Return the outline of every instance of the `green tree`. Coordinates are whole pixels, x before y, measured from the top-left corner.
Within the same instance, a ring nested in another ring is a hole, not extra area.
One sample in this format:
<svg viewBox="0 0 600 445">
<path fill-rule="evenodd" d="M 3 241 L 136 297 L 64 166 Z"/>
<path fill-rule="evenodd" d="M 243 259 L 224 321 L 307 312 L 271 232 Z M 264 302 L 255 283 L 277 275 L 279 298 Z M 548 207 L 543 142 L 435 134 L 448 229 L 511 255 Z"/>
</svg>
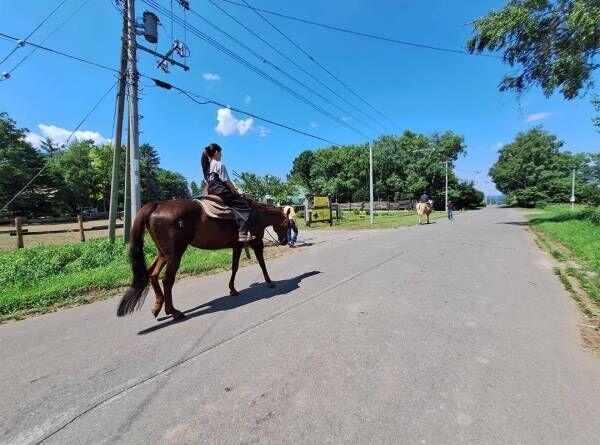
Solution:
<svg viewBox="0 0 600 445">
<path fill-rule="evenodd" d="M 511 144 L 506 145 L 500 150 L 498 159 L 490 170 L 489 174 L 500 191 L 508 195 L 509 202 L 522 206 L 531 207 L 538 202 L 567 202 L 570 195 L 570 173 L 574 165 L 574 157 L 568 152 L 559 152 L 564 143 L 554 135 L 545 131 L 539 126 L 524 133 L 519 133 Z"/>
<path fill-rule="evenodd" d="M 99 146 L 94 146 L 90 151 L 90 156 L 92 167 L 95 171 L 96 183 L 96 194 L 94 198 L 98 203 L 100 208 L 107 212 L 110 204 L 110 199 L 112 176 L 112 168 L 114 149 L 112 144 L 104 144 Z M 119 181 L 119 203 L 123 203 L 124 178 L 125 160 L 125 156 L 120 156 Z M 123 154 L 125 149 L 123 146 L 122 152 Z"/>
<path fill-rule="evenodd" d="M 235 180 L 236 185 L 242 192 L 255 199 L 260 200 L 264 198 L 267 193 L 267 191 L 261 177 L 251 172 L 241 172 Z"/>
<path fill-rule="evenodd" d="M 201 190 L 200 189 L 195 181 L 191 181 L 190 186 L 192 196 L 196 196 L 200 194 Z"/>
<path fill-rule="evenodd" d="M 181 198 L 190 198 L 190 193 L 187 182 L 184 176 L 178 173 L 167 170 L 166 169 L 158 168 L 156 174 L 160 192 L 160 195 L 157 200 L 167 200 Z"/>
<path fill-rule="evenodd" d="M 163 195 L 159 178 L 159 173 L 160 158 L 155 148 L 149 144 L 146 143 L 140 146 L 140 175 L 141 197 L 143 203 L 151 202 L 160 200 L 162 195 Z"/>
<path fill-rule="evenodd" d="M 10 200 L 46 165 L 48 158 L 35 149 L 32 145 L 25 140 L 28 130 L 24 128 L 18 128 L 15 121 L 3 111 L 0 115 L 0 206 L 4 206 Z M 60 180 L 48 169 L 45 170 L 21 195 L 16 198 L 8 208 L 13 211 L 41 213 L 50 211 L 56 201 L 56 192 Z"/>
<path fill-rule="evenodd" d="M 98 180 L 98 171 L 92 166 L 92 151 L 95 147 L 92 140 L 74 141 L 63 151 L 55 155 L 51 168 L 54 174 L 59 175 L 62 179 L 62 185 L 58 193 L 58 195 L 70 211 L 77 211 L 84 207 L 95 206 L 99 205 L 101 193 Z"/>
<path fill-rule="evenodd" d="M 312 191 L 312 179 L 311 172 L 312 166 L 314 159 L 314 152 L 307 150 L 294 159 L 292 169 L 290 175 L 296 178 L 298 182 L 304 186 L 307 190 Z"/>
<path fill-rule="evenodd" d="M 545 94 L 549 97 L 557 88 L 567 100 L 574 98 L 584 89 L 593 85 L 592 73 L 599 65 L 595 59 L 600 48 L 600 1 L 594 0 L 509 0 L 501 10 L 492 12 L 474 22 L 474 34 L 467 44 L 468 50 L 472 53 L 485 51 L 502 51 L 504 59 L 511 67 L 519 64 L 520 72 L 505 75 L 499 86 L 501 91 L 510 90 L 521 92 L 534 85 L 540 86 Z"/>
</svg>

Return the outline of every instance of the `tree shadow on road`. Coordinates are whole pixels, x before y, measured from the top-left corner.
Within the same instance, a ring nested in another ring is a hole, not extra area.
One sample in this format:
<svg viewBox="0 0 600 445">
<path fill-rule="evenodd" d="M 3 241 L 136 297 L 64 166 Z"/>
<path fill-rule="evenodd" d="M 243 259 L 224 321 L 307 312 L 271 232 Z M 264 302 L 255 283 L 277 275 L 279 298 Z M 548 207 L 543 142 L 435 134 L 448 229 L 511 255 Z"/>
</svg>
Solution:
<svg viewBox="0 0 600 445">
<path fill-rule="evenodd" d="M 145 335 L 174 324 L 184 322 L 200 316 L 212 313 L 231 310 L 257 301 L 287 294 L 299 288 L 299 285 L 302 280 L 321 273 L 320 271 L 310 271 L 286 280 L 276 281 L 276 287 L 272 289 L 267 287 L 266 283 L 253 283 L 246 289 L 242 290 L 238 296 L 225 296 L 217 298 L 211 301 L 183 311 L 186 317 L 180 320 L 174 320 L 169 317 L 162 317 L 158 318 L 158 322 L 165 322 L 147 328 L 138 332 L 138 335 Z"/>
<path fill-rule="evenodd" d="M 523 226 L 527 226 L 531 225 L 531 222 L 527 221 L 507 221 L 503 222 L 499 222 L 495 224 L 510 225 Z"/>
</svg>

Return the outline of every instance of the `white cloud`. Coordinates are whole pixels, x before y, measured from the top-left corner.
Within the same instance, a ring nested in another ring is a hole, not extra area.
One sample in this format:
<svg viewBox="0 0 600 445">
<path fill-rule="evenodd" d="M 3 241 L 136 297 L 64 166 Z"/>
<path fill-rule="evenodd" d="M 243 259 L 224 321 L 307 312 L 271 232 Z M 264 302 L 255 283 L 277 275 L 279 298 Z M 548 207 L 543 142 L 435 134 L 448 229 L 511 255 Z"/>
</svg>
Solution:
<svg viewBox="0 0 600 445">
<path fill-rule="evenodd" d="M 310 127 L 312 128 L 316 128 L 318 126 L 316 122 L 312 121 L 310 123 Z"/>
<path fill-rule="evenodd" d="M 250 103 L 252 101 L 252 97 L 248 95 L 246 95 L 245 99 L 245 103 Z"/>
<path fill-rule="evenodd" d="M 33 147 L 39 147 L 44 139 L 42 136 L 36 133 L 28 133 L 25 138 L 26 141 L 30 143 Z"/>
<path fill-rule="evenodd" d="M 219 74 L 213 73 L 203 73 L 203 78 L 208 81 L 216 81 L 221 80 L 221 78 Z"/>
<path fill-rule="evenodd" d="M 532 122 L 542 120 L 547 118 L 553 113 L 547 112 L 540 112 L 542 113 L 538 113 L 532 114 L 527 116 L 525 122 Z"/>
<path fill-rule="evenodd" d="M 491 147 L 492 151 L 497 151 L 501 149 L 505 144 L 503 142 L 499 142 L 497 143 Z"/>
<path fill-rule="evenodd" d="M 348 122 L 352 120 L 352 118 L 347 116 L 342 116 L 342 118 L 341 118 L 343 122 Z"/>
<path fill-rule="evenodd" d="M 260 137 L 265 137 L 269 134 L 272 133 L 270 132 L 272 131 L 267 128 L 262 126 L 258 126 L 258 133 Z"/>
<path fill-rule="evenodd" d="M 252 127 L 254 120 L 253 118 L 243 119 L 237 119 L 229 108 L 222 108 L 217 111 L 217 125 L 215 128 L 216 132 L 224 136 L 238 135 L 242 136 L 246 134 Z"/>
<path fill-rule="evenodd" d="M 65 144 L 72 132 L 72 131 L 53 125 L 39 124 L 38 127 L 41 134 L 35 133 L 30 133 L 26 136 L 26 140 L 35 146 L 39 146 L 40 142 L 49 137 L 55 144 L 60 145 Z M 95 144 L 102 144 L 109 143 L 110 139 L 106 138 L 99 133 L 89 130 L 78 130 L 73 135 L 70 141 L 81 140 L 93 140 Z"/>
</svg>

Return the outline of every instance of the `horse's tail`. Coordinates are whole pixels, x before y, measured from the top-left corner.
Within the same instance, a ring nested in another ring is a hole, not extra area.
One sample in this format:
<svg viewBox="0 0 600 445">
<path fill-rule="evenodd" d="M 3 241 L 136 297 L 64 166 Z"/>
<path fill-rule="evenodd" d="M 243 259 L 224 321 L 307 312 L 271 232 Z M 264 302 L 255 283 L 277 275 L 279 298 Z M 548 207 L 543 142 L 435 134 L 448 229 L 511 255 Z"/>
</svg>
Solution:
<svg viewBox="0 0 600 445">
<path fill-rule="evenodd" d="M 117 314 L 120 317 L 131 313 L 135 310 L 140 308 L 148 291 L 149 277 L 145 261 L 144 252 L 144 234 L 147 220 L 150 215 L 155 209 L 158 203 L 148 203 L 139 211 L 133 223 L 130 234 L 129 247 L 129 257 L 133 275 L 132 283 L 125 293 L 120 302 L 118 307 Z"/>
</svg>

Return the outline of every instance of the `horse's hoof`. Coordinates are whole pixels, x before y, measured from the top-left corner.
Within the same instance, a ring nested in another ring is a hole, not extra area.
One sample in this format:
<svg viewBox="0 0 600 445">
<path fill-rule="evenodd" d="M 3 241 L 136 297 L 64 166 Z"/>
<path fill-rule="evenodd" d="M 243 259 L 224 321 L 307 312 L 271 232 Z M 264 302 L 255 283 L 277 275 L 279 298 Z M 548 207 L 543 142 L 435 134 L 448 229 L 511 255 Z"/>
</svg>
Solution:
<svg viewBox="0 0 600 445">
<path fill-rule="evenodd" d="M 177 310 L 174 310 L 172 314 L 171 314 L 174 320 L 181 320 L 185 318 L 185 314 Z"/>
<path fill-rule="evenodd" d="M 238 291 L 234 289 L 230 289 L 230 296 L 239 296 L 239 292 Z"/>
<path fill-rule="evenodd" d="M 151 310 L 151 312 L 155 318 L 157 318 L 161 310 L 161 307 L 153 307 Z"/>
<path fill-rule="evenodd" d="M 271 289 L 276 287 L 275 283 L 273 282 L 268 282 L 267 285 L 270 289 L 271 287 Z"/>
</svg>

